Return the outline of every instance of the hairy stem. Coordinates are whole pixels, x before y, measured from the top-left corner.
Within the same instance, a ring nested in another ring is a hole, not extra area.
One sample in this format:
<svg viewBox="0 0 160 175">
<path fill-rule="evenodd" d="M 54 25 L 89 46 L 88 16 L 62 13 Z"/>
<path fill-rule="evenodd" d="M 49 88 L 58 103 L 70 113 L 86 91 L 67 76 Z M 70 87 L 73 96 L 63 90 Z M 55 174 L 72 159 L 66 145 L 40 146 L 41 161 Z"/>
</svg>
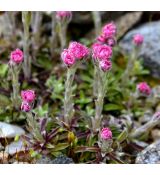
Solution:
<svg viewBox="0 0 160 175">
<path fill-rule="evenodd" d="M 93 11 L 92 14 L 94 22 L 95 29 L 95 33 L 97 37 L 100 33 L 102 24 L 101 23 L 101 16 L 99 11 Z"/>
<path fill-rule="evenodd" d="M 92 124 L 93 126 L 93 131 L 96 132 L 100 129 L 101 122 L 102 116 L 102 114 L 104 99 L 106 91 L 106 73 L 104 73 L 97 65 L 97 86 L 98 84 L 97 88 L 98 86 L 97 91 L 97 98 L 95 102 L 96 109 L 95 110 L 95 117 Z"/>
<path fill-rule="evenodd" d="M 52 12 L 52 31 L 50 43 L 51 44 L 50 47 L 51 55 L 53 58 L 55 51 L 55 49 L 57 45 L 57 41 L 56 26 L 56 12 Z"/>
<path fill-rule="evenodd" d="M 70 123 L 72 119 L 74 114 L 73 101 L 73 94 L 72 94 L 73 92 L 72 87 L 75 74 L 76 68 L 77 67 L 72 67 L 74 68 L 68 68 L 67 73 L 67 78 L 65 84 L 65 90 L 64 105 L 64 120 L 67 124 L 71 124 Z"/>
<path fill-rule="evenodd" d="M 30 20 L 30 16 L 29 12 L 22 12 L 22 19 L 24 31 L 23 45 L 24 59 L 23 69 L 25 78 L 29 79 L 31 75 L 31 58 L 29 54 L 29 32 Z"/>
<path fill-rule="evenodd" d="M 42 20 L 42 12 L 38 12 L 39 11 L 35 12 L 31 12 L 34 13 L 33 18 L 32 24 L 33 36 L 33 44 L 34 54 L 34 58 L 35 58 L 39 48 L 40 44 L 41 29 L 40 31 Z"/>
<path fill-rule="evenodd" d="M 63 25 L 60 21 L 58 24 L 59 24 L 59 35 L 61 47 L 61 51 L 62 50 L 66 47 L 67 42 L 67 38 L 66 34 L 67 32 L 67 28 L 68 24 L 67 23 L 63 23 Z"/>
<path fill-rule="evenodd" d="M 20 91 L 19 93 L 20 89 L 20 86 L 18 80 L 19 71 L 18 71 L 17 67 L 14 67 L 14 65 L 11 69 L 12 73 L 11 71 L 12 75 L 12 85 L 13 89 L 12 100 L 13 106 L 17 109 L 19 109 L 20 103 L 20 99 L 19 95 Z"/>
<path fill-rule="evenodd" d="M 128 61 L 127 66 L 124 73 L 122 77 L 122 86 L 124 87 L 126 84 L 127 83 L 129 82 L 129 79 L 131 75 L 132 71 L 134 67 L 134 64 L 137 59 L 137 56 L 138 52 L 137 48 L 134 48 L 133 52 L 132 52 L 131 56 Z"/>
<path fill-rule="evenodd" d="M 137 138 L 141 136 L 143 134 L 149 131 L 154 127 L 159 124 L 160 124 L 160 119 L 156 118 L 158 119 L 152 119 L 148 122 L 142 126 L 136 129 L 131 135 L 132 138 Z"/>
</svg>

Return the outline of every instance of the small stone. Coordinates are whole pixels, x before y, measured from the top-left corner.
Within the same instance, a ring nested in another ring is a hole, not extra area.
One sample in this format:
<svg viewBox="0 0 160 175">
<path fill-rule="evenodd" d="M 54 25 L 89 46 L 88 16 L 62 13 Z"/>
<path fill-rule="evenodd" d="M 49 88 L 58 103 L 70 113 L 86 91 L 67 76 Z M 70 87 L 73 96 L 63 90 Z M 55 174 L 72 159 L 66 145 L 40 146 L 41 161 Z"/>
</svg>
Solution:
<svg viewBox="0 0 160 175">
<path fill-rule="evenodd" d="M 38 160 L 37 160 L 36 164 L 73 164 L 74 163 L 72 159 L 64 155 L 61 155 L 54 159 L 49 158 L 51 157 L 45 156 L 44 155 Z"/>
<path fill-rule="evenodd" d="M 157 141 L 150 145 L 146 148 L 140 153 L 138 155 L 136 159 L 136 163 L 139 164 L 155 164 L 160 163 L 160 150 L 159 152 L 160 146 L 160 140 Z"/>
<path fill-rule="evenodd" d="M 7 153 L 10 155 L 13 155 L 19 152 L 24 151 L 25 151 L 25 148 L 22 140 L 20 140 L 16 142 L 13 142 L 10 144 L 6 146 L 5 151 Z"/>
<path fill-rule="evenodd" d="M 0 122 L 0 138 L 14 138 L 16 136 L 20 136 L 25 134 L 25 131 L 21 128 L 19 126 L 8 124 L 9 123 Z"/>
</svg>

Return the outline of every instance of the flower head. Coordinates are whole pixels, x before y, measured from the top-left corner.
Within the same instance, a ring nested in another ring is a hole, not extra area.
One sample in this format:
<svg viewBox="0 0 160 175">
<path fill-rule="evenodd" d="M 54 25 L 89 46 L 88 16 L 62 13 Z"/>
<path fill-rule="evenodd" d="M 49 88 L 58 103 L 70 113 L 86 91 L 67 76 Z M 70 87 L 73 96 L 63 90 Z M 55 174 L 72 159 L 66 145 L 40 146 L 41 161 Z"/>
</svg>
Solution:
<svg viewBox="0 0 160 175">
<path fill-rule="evenodd" d="M 69 21 L 71 20 L 72 16 L 72 12 L 70 11 L 58 11 L 57 10 L 56 15 L 57 20 L 62 21 L 70 22 Z"/>
<path fill-rule="evenodd" d="M 101 138 L 105 140 L 113 139 L 112 138 L 112 130 L 111 132 L 110 128 L 103 128 L 100 133 Z"/>
<path fill-rule="evenodd" d="M 112 67 L 112 62 L 109 60 L 101 60 L 99 63 L 100 68 L 105 72 L 110 70 Z"/>
<path fill-rule="evenodd" d="M 150 95 L 151 91 L 151 89 L 147 83 L 146 82 L 142 82 L 138 84 L 137 87 L 138 91 L 143 94 L 146 95 Z"/>
<path fill-rule="evenodd" d="M 35 99 L 36 96 L 34 91 L 32 90 L 23 90 L 25 91 L 21 91 L 21 96 L 23 101 L 28 103 L 32 103 Z"/>
<path fill-rule="evenodd" d="M 89 54 L 89 49 L 85 46 L 80 43 L 76 42 L 72 42 L 69 44 L 69 48 L 68 48 L 70 55 L 71 55 L 77 59 L 82 59 L 88 56 Z"/>
<path fill-rule="evenodd" d="M 112 54 L 112 48 L 109 46 L 103 44 L 103 45 L 98 43 L 94 43 L 96 44 L 93 44 L 92 48 L 93 52 L 93 57 L 99 60 L 107 60 L 111 58 Z"/>
<path fill-rule="evenodd" d="M 143 35 L 139 34 L 135 34 L 137 35 L 134 35 L 133 40 L 134 44 L 138 46 L 142 44 L 144 40 L 144 39 Z"/>
<path fill-rule="evenodd" d="M 116 45 L 116 41 L 113 37 L 111 38 L 107 38 L 106 43 L 108 46 L 113 47 Z"/>
<path fill-rule="evenodd" d="M 68 49 L 64 49 L 62 53 L 61 52 L 61 57 L 65 65 L 70 66 L 72 66 L 75 62 L 76 61 L 75 57 L 74 57 L 70 54 Z"/>
<path fill-rule="evenodd" d="M 17 49 L 11 52 L 10 56 L 10 60 L 12 63 L 19 64 L 23 61 L 23 52 L 19 49 L 17 47 Z"/>
<path fill-rule="evenodd" d="M 107 24 L 102 28 L 102 32 L 106 38 L 111 37 L 113 37 L 116 33 L 116 29 L 117 31 L 116 25 L 112 22 Z"/>
<path fill-rule="evenodd" d="M 160 119 L 160 111 L 156 112 L 155 112 L 153 116 L 153 119 L 158 120 L 156 119 Z"/>
<path fill-rule="evenodd" d="M 31 107 L 29 103 L 23 101 L 21 105 L 21 110 L 25 112 L 29 112 L 31 109 Z"/>
</svg>

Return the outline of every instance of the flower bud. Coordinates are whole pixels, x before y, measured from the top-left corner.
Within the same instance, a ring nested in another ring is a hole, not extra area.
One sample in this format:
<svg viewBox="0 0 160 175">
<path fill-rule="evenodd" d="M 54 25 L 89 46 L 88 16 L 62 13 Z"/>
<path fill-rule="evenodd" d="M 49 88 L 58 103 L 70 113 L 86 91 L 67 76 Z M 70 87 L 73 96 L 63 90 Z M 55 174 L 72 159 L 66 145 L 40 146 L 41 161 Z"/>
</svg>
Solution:
<svg viewBox="0 0 160 175">
<path fill-rule="evenodd" d="M 144 37 L 140 34 L 136 34 L 135 36 L 134 34 L 133 40 L 134 44 L 138 46 L 141 45 L 142 45 L 143 41 L 144 41 Z"/>
<path fill-rule="evenodd" d="M 71 56 L 72 54 L 72 56 L 76 58 L 74 59 L 82 59 L 88 56 L 89 54 L 89 49 L 85 46 L 80 43 L 76 42 L 72 42 L 69 44 L 69 48 L 68 49 Z"/>
<path fill-rule="evenodd" d="M 10 61 L 11 63 L 20 64 L 23 60 L 23 52 L 19 49 L 15 49 L 17 50 L 12 51 L 10 55 Z"/>
<path fill-rule="evenodd" d="M 22 102 L 21 106 L 21 110 L 25 112 L 29 112 L 31 110 L 31 106 L 26 102 Z"/>
<path fill-rule="evenodd" d="M 142 82 L 138 84 L 137 87 L 138 91 L 142 94 L 144 95 L 148 95 L 147 96 L 151 94 L 151 89 L 147 83 L 146 82 Z"/>
<path fill-rule="evenodd" d="M 111 70 L 112 66 L 112 62 L 109 60 L 103 60 L 99 62 L 99 65 L 101 69 L 105 72 Z"/>
<path fill-rule="evenodd" d="M 107 60 L 111 58 L 112 56 L 112 48 L 111 47 L 104 44 L 103 45 L 98 43 L 95 43 L 95 45 L 94 43 L 92 47 L 93 57 L 99 60 Z"/>
<path fill-rule="evenodd" d="M 67 23 L 71 21 L 72 17 L 72 12 L 70 11 L 58 11 L 57 10 L 56 15 L 57 20 L 65 22 L 67 22 Z"/>
<path fill-rule="evenodd" d="M 103 128 L 100 133 L 101 138 L 104 140 L 108 140 L 112 139 L 112 130 L 111 132 L 110 128 Z"/>
<path fill-rule="evenodd" d="M 32 90 L 23 90 L 25 91 L 21 91 L 21 96 L 22 100 L 28 103 L 32 103 L 35 99 L 36 96 L 34 91 Z"/>
<path fill-rule="evenodd" d="M 115 36 L 116 34 L 117 29 L 115 24 L 113 22 L 106 24 L 102 29 L 102 33 L 104 34 L 105 38 L 107 38 Z"/>
<path fill-rule="evenodd" d="M 74 62 L 76 61 L 75 58 L 76 57 L 74 57 L 70 54 L 68 49 L 64 49 L 61 55 L 62 60 L 66 66 L 71 66 L 76 63 Z"/>
</svg>

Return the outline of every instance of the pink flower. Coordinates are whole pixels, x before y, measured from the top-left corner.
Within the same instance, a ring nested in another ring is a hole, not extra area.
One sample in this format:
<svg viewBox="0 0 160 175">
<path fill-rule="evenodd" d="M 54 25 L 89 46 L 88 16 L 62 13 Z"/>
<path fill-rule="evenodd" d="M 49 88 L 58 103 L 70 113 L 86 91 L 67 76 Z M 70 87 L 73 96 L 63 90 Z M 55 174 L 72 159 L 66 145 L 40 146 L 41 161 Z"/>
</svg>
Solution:
<svg viewBox="0 0 160 175">
<path fill-rule="evenodd" d="M 135 36 L 134 34 L 133 40 L 134 44 L 138 46 L 142 44 L 144 40 L 144 37 L 140 34 L 136 34 Z"/>
<path fill-rule="evenodd" d="M 56 17 L 57 19 L 63 21 L 61 20 L 65 20 L 70 21 L 72 17 L 72 12 L 70 11 L 57 11 L 56 13 Z"/>
<path fill-rule="evenodd" d="M 25 112 L 29 112 L 31 110 L 31 106 L 26 102 L 22 102 L 21 106 L 21 110 Z"/>
<path fill-rule="evenodd" d="M 156 112 L 153 116 L 153 119 L 158 120 L 156 119 L 160 119 L 160 111 Z"/>
<path fill-rule="evenodd" d="M 115 39 L 113 38 L 109 38 L 106 40 L 106 44 L 111 47 L 114 47 L 116 43 Z"/>
<path fill-rule="evenodd" d="M 94 43 L 96 44 L 93 44 L 92 48 L 93 52 L 93 57 L 100 60 L 109 60 L 107 59 L 111 58 L 112 54 L 112 48 L 110 46 L 104 45 L 98 43 Z"/>
<path fill-rule="evenodd" d="M 23 101 L 28 103 L 32 103 L 35 99 L 36 96 L 34 91 L 32 90 L 23 90 L 25 91 L 21 91 L 21 96 Z"/>
<path fill-rule="evenodd" d="M 65 65 L 70 66 L 72 66 L 75 62 L 76 61 L 75 58 L 76 57 L 74 57 L 70 54 L 68 49 L 64 49 L 61 55 L 61 57 Z"/>
<path fill-rule="evenodd" d="M 97 37 L 97 41 L 102 42 L 100 43 L 105 43 L 106 42 L 106 38 L 104 34 L 101 34 L 101 35 Z"/>
<path fill-rule="evenodd" d="M 70 54 L 77 59 L 82 59 L 88 56 L 89 54 L 89 49 L 85 46 L 80 43 L 76 42 L 72 42 L 69 44 L 69 48 L 68 49 Z"/>
<path fill-rule="evenodd" d="M 100 67 L 104 72 L 109 71 L 112 67 L 112 62 L 109 60 L 103 60 L 99 62 L 99 65 Z"/>
<path fill-rule="evenodd" d="M 23 52 L 21 50 L 17 48 L 17 49 L 11 52 L 10 57 L 10 61 L 13 63 L 19 64 L 20 63 L 23 61 Z"/>
<path fill-rule="evenodd" d="M 137 85 L 137 90 L 138 88 L 139 92 L 145 95 L 150 95 L 151 91 L 151 89 L 147 83 L 146 82 L 142 82 Z"/>
<path fill-rule="evenodd" d="M 112 131 L 108 128 L 103 128 L 101 131 L 100 135 L 102 139 L 107 140 L 112 139 Z"/>
<path fill-rule="evenodd" d="M 116 33 L 116 29 L 117 31 L 116 25 L 112 22 L 107 24 L 102 28 L 102 32 L 106 38 L 111 37 L 113 37 Z"/>
</svg>

